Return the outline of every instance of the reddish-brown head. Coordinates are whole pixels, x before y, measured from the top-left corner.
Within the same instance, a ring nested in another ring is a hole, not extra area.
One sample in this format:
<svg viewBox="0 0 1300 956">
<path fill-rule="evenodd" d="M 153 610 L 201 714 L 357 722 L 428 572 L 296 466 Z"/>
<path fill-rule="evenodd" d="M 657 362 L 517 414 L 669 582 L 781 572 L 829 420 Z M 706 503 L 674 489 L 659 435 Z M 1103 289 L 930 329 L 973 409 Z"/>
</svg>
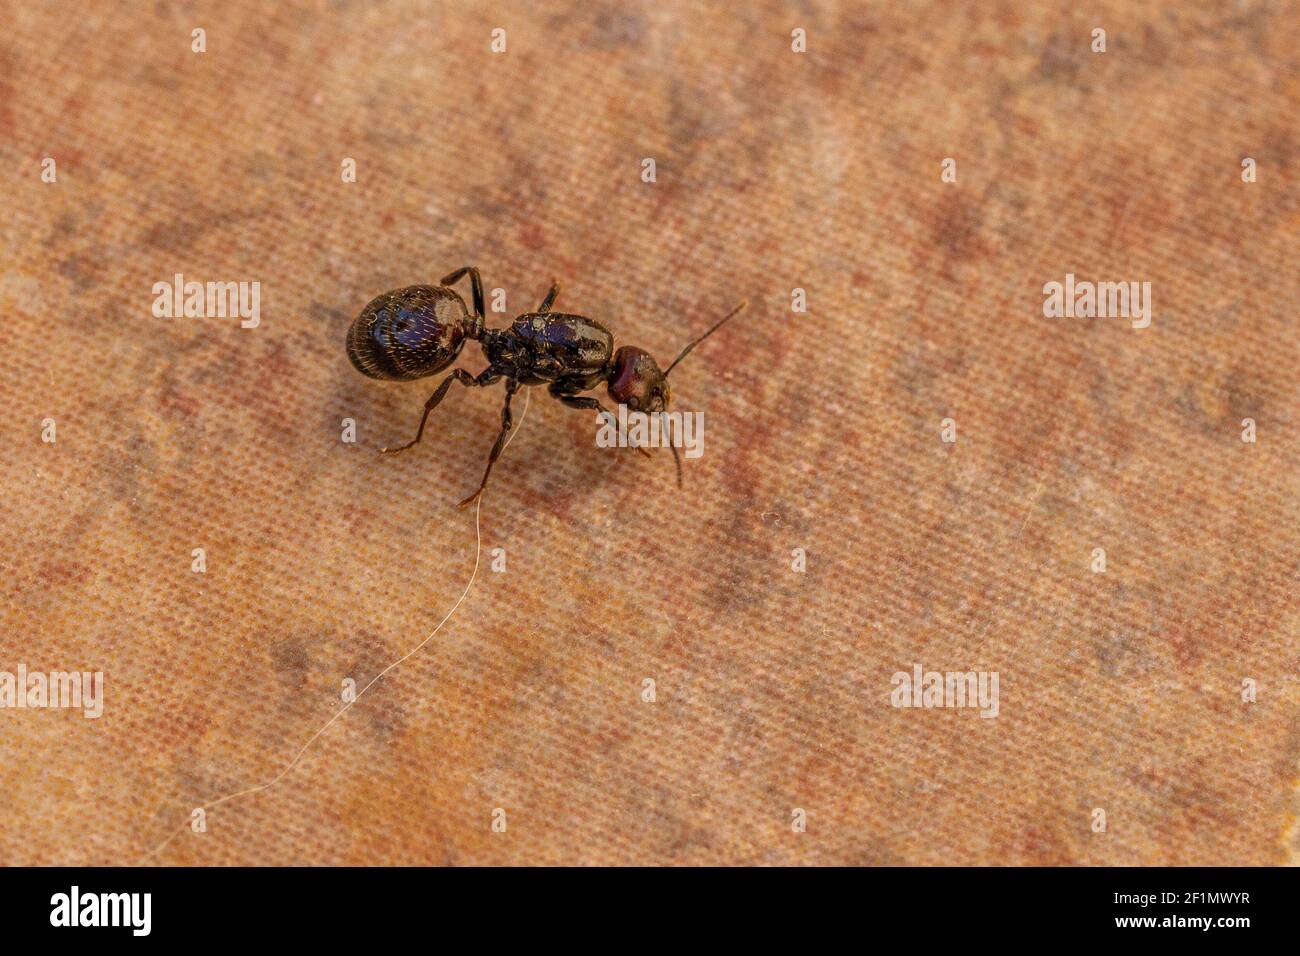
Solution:
<svg viewBox="0 0 1300 956">
<path fill-rule="evenodd" d="M 653 357 L 646 350 L 632 346 L 624 346 L 617 350 L 610 365 L 608 392 L 614 402 L 627 405 L 629 410 L 650 413 L 665 411 L 671 398 L 667 379 L 672 370 L 697 345 L 746 307 L 746 302 L 742 301 L 735 309 L 703 334 L 687 345 L 666 370 L 661 370 Z"/>
<path fill-rule="evenodd" d="M 633 346 L 623 346 L 618 349 L 613 358 L 607 391 L 614 402 L 626 405 L 629 410 L 651 413 L 665 410 L 670 400 L 670 393 L 666 377 L 652 356 L 644 350 Z"/>
</svg>

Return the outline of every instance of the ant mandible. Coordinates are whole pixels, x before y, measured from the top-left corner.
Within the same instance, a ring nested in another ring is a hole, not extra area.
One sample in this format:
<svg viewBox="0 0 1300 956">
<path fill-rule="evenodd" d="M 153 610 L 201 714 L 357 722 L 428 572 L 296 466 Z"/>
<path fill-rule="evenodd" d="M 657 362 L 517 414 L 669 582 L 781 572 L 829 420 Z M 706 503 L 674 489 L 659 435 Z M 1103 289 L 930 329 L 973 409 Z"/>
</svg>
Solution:
<svg viewBox="0 0 1300 956">
<path fill-rule="evenodd" d="M 347 335 L 347 353 L 355 369 L 374 379 L 411 380 L 439 373 L 454 362 L 468 339 L 478 340 L 490 366 L 476 377 L 461 369 L 453 369 L 427 400 L 414 440 L 402 446 L 380 449 L 385 453 L 402 452 L 420 442 L 429 415 L 456 381 L 467 387 L 485 387 L 505 378 L 505 398 L 501 426 L 478 489 L 458 505 L 463 508 L 481 495 L 512 426 L 511 399 L 520 386 L 548 384 L 550 394 L 569 407 L 608 412 L 597 398 L 577 394 L 605 384 L 610 398 L 634 411 L 653 413 L 665 411 L 670 399 L 667 375 L 692 349 L 746 307 L 744 302 L 687 346 L 663 372 L 649 352 L 631 345 L 613 349 L 613 335 L 605 326 L 587 317 L 550 311 L 561 289 L 554 280 L 538 310 L 519 315 L 507 329 L 486 329 L 482 281 L 477 267 L 463 267 L 442 278 L 439 285 L 416 285 L 387 292 L 373 299 L 353 322 Z M 449 287 L 469 274 L 474 312 L 470 313 L 460 295 Z M 669 443 L 676 465 L 679 488 L 681 484 L 681 466 L 676 447 Z"/>
</svg>

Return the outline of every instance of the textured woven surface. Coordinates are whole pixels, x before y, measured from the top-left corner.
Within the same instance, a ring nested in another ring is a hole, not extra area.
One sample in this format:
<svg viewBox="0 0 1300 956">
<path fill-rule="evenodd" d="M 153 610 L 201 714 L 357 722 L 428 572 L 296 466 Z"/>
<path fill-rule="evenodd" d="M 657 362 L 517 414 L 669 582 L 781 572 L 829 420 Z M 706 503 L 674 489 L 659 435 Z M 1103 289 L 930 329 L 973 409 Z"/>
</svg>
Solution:
<svg viewBox="0 0 1300 956">
<path fill-rule="evenodd" d="M 272 778 L 337 707 L 344 677 L 362 684 L 424 637 L 463 590 L 474 560 L 474 515 L 454 506 L 475 485 L 498 422 L 501 391 L 452 391 L 421 448 L 389 461 L 374 449 L 410 436 L 431 386 L 365 381 L 342 352 L 348 322 L 372 295 L 475 263 L 514 313 L 534 307 L 555 275 L 564 305 L 665 359 L 743 296 L 752 308 L 673 374 L 678 407 L 706 412 L 706 448 L 676 492 L 670 460 L 595 449 L 593 422 L 534 390 L 526 422 L 498 466 L 482 512 L 484 564 L 469 597 L 441 634 L 335 723 L 277 786 L 212 810 L 205 835 L 184 830 L 152 859 L 176 863 L 1276 863 L 1291 857 L 1300 746 L 1296 270 L 1300 17 L 1285 3 L 919 4 L 476 4 L 89 4 L 90 13 L 12 0 L 0 42 L 2 480 L 0 668 L 104 670 L 105 714 L 0 710 L 0 862 L 120 863 L 141 859 L 183 824 L 191 807 Z M 1000 715 L 890 707 L 891 674 L 913 667 L 1000 673 Z M 1154 323 L 1042 317 L 1042 285 L 1065 277 L 1152 282 Z M 261 282 L 261 321 L 154 318 L 152 285 L 180 273 L 192 279 Z M 808 30 L 808 53 L 791 52 L 792 28 Z M 957 183 L 940 182 L 942 158 L 957 159 Z M 1258 161 L 1259 182 L 1240 181 L 1244 156 Z M 1088 50 L 1096 26 L 1107 29 L 1108 53 Z M 791 314 L 793 288 L 806 289 L 809 312 Z M 207 30 L 207 53 L 190 52 L 193 28 Z M 357 444 L 339 441 L 346 417 L 357 420 Z M 40 181 L 44 157 L 57 160 L 57 183 Z M 1257 420 L 1257 443 L 1240 441 L 1244 417 Z"/>
</svg>

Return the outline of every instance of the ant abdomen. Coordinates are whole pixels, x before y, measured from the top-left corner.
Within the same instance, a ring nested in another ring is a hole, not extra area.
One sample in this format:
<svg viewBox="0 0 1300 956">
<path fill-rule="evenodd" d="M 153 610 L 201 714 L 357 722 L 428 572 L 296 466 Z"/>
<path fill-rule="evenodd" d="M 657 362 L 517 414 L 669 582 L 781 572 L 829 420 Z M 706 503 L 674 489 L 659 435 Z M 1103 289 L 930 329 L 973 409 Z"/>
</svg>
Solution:
<svg viewBox="0 0 1300 956">
<path fill-rule="evenodd" d="M 347 353 L 356 370 L 372 378 L 392 380 L 411 380 L 437 373 L 454 363 L 467 339 L 479 337 L 481 320 L 471 318 L 463 301 L 455 292 L 442 286 L 418 285 L 387 292 L 373 299 L 352 323 L 347 338 Z"/>
</svg>

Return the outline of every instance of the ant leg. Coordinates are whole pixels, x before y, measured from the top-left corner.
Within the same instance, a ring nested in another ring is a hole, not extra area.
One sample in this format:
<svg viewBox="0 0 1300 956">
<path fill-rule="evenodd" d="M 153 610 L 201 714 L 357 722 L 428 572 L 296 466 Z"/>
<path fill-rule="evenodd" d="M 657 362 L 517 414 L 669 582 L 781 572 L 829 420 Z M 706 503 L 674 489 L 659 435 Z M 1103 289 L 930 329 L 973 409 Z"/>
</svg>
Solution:
<svg viewBox="0 0 1300 956">
<path fill-rule="evenodd" d="M 505 399 L 502 412 L 502 427 L 490 453 L 488 462 L 479 487 L 474 493 L 460 502 L 458 507 L 464 508 L 480 496 L 486 487 L 493 465 L 499 456 L 512 426 L 512 418 L 510 406 L 513 394 L 519 387 L 518 381 L 512 378 L 507 380 Z"/>
<path fill-rule="evenodd" d="M 545 298 L 537 310 L 538 313 L 548 313 L 555 301 L 560 291 L 560 283 L 554 279 L 550 288 Z"/>
<path fill-rule="evenodd" d="M 463 267 L 440 279 L 440 285 L 449 286 L 460 280 L 466 273 L 470 274 L 472 291 L 472 302 L 475 313 L 474 318 L 485 318 L 485 304 L 482 282 L 479 271 L 476 267 Z"/>
<path fill-rule="evenodd" d="M 425 404 L 423 414 L 415 438 L 404 445 L 392 448 L 386 447 L 380 449 L 381 453 L 394 454 L 405 450 L 420 442 L 427 419 L 432 410 L 437 407 L 448 391 L 452 383 L 456 381 L 467 387 L 486 385 L 491 383 L 483 380 L 487 374 L 486 372 L 476 379 L 463 369 L 454 369 L 442 382 Z"/>
<path fill-rule="evenodd" d="M 593 397 L 572 395 L 556 392 L 554 385 L 549 389 L 551 395 L 569 407 L 586 410 L 597 410 L 606 414 L 613 420 L 617 421 L 616 417 L 604 407 L 600 401 Z M 632 446 L 646 457 L 651 457 L 648 450 L 640 446 Z"/>
</svg>

